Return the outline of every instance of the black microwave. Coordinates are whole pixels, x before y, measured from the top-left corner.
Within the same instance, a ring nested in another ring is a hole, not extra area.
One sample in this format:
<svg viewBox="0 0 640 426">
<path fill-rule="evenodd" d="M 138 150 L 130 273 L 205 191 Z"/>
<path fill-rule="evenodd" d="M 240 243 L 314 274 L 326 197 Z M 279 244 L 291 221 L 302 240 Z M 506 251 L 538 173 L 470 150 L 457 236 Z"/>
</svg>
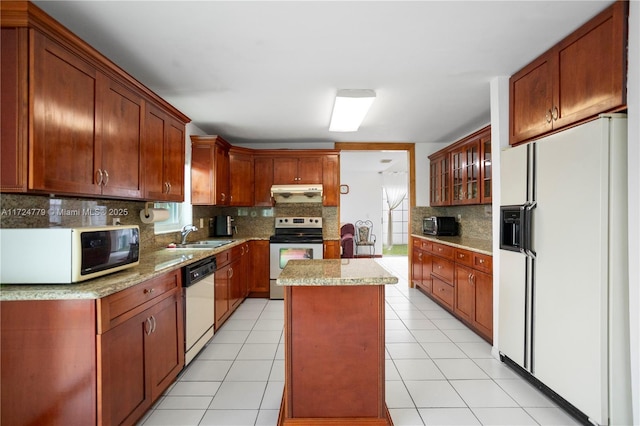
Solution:
<svg viewBox="0 0 640 426">
<path fill-rule="evenodd" d="M 456 236 L 458 233 L 458 225 L 456 221 L 455 217 L 445 216 L 433 216 L 431 217 L 425 217 L 423 220 L 423 234 L 437 236 Z"/>
</svg>

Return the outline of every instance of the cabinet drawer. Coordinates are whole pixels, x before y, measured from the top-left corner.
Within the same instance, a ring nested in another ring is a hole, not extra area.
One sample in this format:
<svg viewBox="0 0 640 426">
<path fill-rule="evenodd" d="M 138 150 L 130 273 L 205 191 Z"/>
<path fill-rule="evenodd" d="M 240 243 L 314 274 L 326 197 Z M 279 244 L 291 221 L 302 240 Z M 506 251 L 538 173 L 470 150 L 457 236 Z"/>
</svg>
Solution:
<svg viewBox="0 0 640 426">
<path fill-rule="evenodd" d="M 231 261 L 231 250 L 229 249 L 223 252 L 216 255 L 216 260 L 217 268 L 219 268 L 227 264 Z"/>
<path fill-rule="evenodd" d="M 478 253 L 473 253 L 473 261 L 472 268 L 485 272 L 492 274 L 492 256 L 487 255 Z"/>
<path fill-rule="evenodd" d="M 473 266 L 473 261 L 474 263 L 473 257 L 474 253 L 470 251 L 462 249 L 455 249 L 455 262 L 462 265 L 469 266 Z"/>
<path fill-rule="evenodd" d="M 432 258 L 432 273 L 436 275 L 446 282 L 451 283 L 453 282 L 454 274 L 454 262 L 434 256 Z"/>
<path fill-rule="evenodd" d="M 450 260 L 454 260 L 455 257 L 454 254 L 455 249 L 453 247 L 437 243 L 432 243 L 432 246 L 430 251 L 434 254 L 438 256 L 440 256 Z"/>
<path fill-rule="evenodd" d="M 413 247 L 422 250 L 427 251 L 431 251 L 432 249 L 433 243 L 430 241 L 418 238 L 413 239 Z"/>
<path fill-rule="evenodd" d="M 181 283 L 181 269 L 179 269 L 143 282 L 134 286 L 98 300 L 98 333 L 100 334 L 133 316 L 139 311 L 147 308 L 146 303 L 153 300 L 159 300 L 164 297 L 167 297 L 172 290 L 176 290 L 180 291 Z"/>
<path fill-rule="evenodd" d="M 454 287 L 434 276 L 432 276 L 432 294 L 442 301 L 446 305 L 453 310 L 454 292 Z"/>
</svg>

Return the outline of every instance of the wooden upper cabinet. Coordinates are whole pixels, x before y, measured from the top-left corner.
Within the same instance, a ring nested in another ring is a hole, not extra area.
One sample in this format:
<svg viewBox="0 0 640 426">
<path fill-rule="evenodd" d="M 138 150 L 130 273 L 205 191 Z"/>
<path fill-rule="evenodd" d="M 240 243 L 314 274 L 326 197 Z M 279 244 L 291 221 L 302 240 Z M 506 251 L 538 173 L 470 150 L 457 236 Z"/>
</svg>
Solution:
<svg viewBox="0 0 640 426">
<path fill-rule="evenodd" d="M 91 194 L 99 195 L 102 191 L 101 180 L 98 172 L 101 168 L 100 159 L 100 150 L 96 150 L 96 142 L 100 140 L 98 136 L 101 130 L 101 117 L 97 109 L 99 88 L 102 83 L 98 80 L 104 77 L 96 69 L 61 46 L 38 32 L 34 32 L 33 60 L 30 78 L 32 84 L 33 132 L 29 147 L 31 163 L 28 189 L 64 193 Z"/>
<path fill-rule="evenodd" d="M 254 206 L 273 206 L 273 200 L 271 196 L 271 187 L 273 183 L 274 165 L 274 158 L 270 156 L 259 156 L 257 154 L 254 158 Z"/>
<path fill-rule="evenodd" d="M 429 156 L 430 164 L 430 205 L 437 206 L 491 203 L 492 182 L 491 169 L 491 127 L 487 126 Z"/>
<path fill-rule="evenodd" d="M 442 206 L 451 204 L 451 192 L 450 187 L 451 183 L 450 176 L 451 171 L 450 160 L 450 152 L 446 152 L 432 158 L 430 162 L 430 206 Z"/>
<path fill-rule="evenodd" d="M 273 184 L 317 184 L 322 183 L 323 175 L 323 160 L 322 156 L 317 155 L 315 156 L 308 156 L 294 157 L 284 156 L 274 158 L 274 165 Z"/>
<path fill-rule="evenodd" d="M 228 205 L 229 201 L 229 143 L 219 136 L 200 136 L 192 135 L 191 186 L 191 192 L 192 204 L 197 205 Z"/>
<path fill-rule="evenodd" d="M 184 201 L 184 175 L 185 153 L 185 128 L 184 124 L 168 115 L 158 108 L 148 104 L 145 120 L 144 153 L 146 199 L 161 201 L 174 201 L 179 202 Z"/>
<path fill-rule="evenodd" d="M 144 104 L 141 96 L 127 89 L 121 85 L 105 78 L 105 82 L 101 97 L 102 121 L 101 119 L 102 131 L 98 139 L 100 143 L 96 145 L 96 162 L 99 166 L 98 172 L 101 183 L 103 195 L 116 196 L 126 198 L 143 198 L 144 190 L 144 183 L 142 159 L 142 144 Z"/>
<path fill-rule="evenodd" d="M 600 113 L 622 109 L 626 104 L 626 67 L 628 1 L 617 1 L 510 78 L 510 144 L 516 144 L 586 120 Z"/>
<path fill-rule="evenodd" d="M 254 200 L 254 160 L 251 151 L 232 147 L 229 152 L 230 197 L 229 204 L 233 206 L 253 206 Z"/>
<path fill-rule="evenodd" d="M 323 157 L 323 174 L 322 178 L 323 192 L 323 206 L 338 206 L 340 198 L 339 186 L 340 178 L 340 171 L 339 154 L 327 155 Z"/>
<path fill-rule="evenodd" d="M 4 192 L 29 192 L 112 198 L 144 199 L 156 189 L 146 190 L 145 137 L 147 130 L 147 112 L 153 103 L 174 123 L 174 130 L 182 133 L 182 151 L 184 151 L 184 124 L 190 120 L 46 14 L 31 2 L 1 2 L 2 40 L 0 47 L 2 54 L 2 122 L 0 190 Z M 171 180 L 176 183 L 173 196 L 148 198 L 183 200 L 183 176 Z M 182 160 L 179 171 L 184 174 L 184 154 L 178 154 Z M 170 137 L 172 141 L 177 137 L 175 132 Z"/>
</svg>

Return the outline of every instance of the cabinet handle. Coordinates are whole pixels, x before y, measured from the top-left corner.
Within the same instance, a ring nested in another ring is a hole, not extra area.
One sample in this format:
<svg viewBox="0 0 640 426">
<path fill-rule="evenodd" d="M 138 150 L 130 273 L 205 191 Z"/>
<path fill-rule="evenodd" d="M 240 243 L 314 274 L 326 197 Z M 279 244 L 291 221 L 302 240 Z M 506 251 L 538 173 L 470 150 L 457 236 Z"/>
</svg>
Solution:
<svg viewBox="0 0 640 426">
<path fill-rule="evenodd" d="M 99 186 L 101 186 L 103 181 L 103 174 L 101 169 L 98 169 L 96 172 L 96 177 L 97 183 L 95 183 Z"/>
<path fill-rule="evenodd" d="M 221 193 L 221 201 L 225 202 L 224 201 L 226 200 L 226 195 L 225 193 Z"/>
<path fill-rule="evenodd" d="M 547 123 L 551 123 L 552 119 L 552 113 L 551 109 L 550 109 L 546 111 L 545 116 L 545 120 Z"/>
<path fill-rule="evenodd" d="M 233 268 L 230 268 L 228 272 L 228 276 L 229 278 L 233 277 Z"/>
<path fill-rule="evenodd" d="M 557 120 L 559 116 L 559 111 L 556 105 L 555 107 L 554 105 L 552 113 L 552 117 L 553 121 L 557 121 Z"/>
<path fill-rule="evenodd" d="M 105 168 L 104 172 L 105 178 L 103 185 L 104 186 L 106 186 L 108 184 L 109 180 L 109 175 L 107 170 Z"/>
<path fill-rule="evenodd" d="M 150 294 L 154 292 L 154 289 L 152 288 L 148 289 L 144 289 L 143 292 L 145 294 Z"/>
<path fill-rule="evenodd" d="M 459 253 L 458 257 L 461 259 L 465 257 L 466 256 L 462 253 Z"/>
<path fill-rule="evenodd" d="M 484 262 L 484 259 L 479 259 L 479 263 L 482 264 L 484 264 L 485 260 Z"/>
<path fill-rule="evenodd" d="M 423 254 L 421 253 L 418 254 L 418 258 L 421 262 L 422 260 Z"/>
<path fill-rule="evenodd" d="M 145 334 L 150 335 L 151 333 L 152 327 L 150 318 L 148 316 L 145 321 Z"/>
<path fill-rule="evenodd" d="M 157 322 L 154 316 L 153 315 L 150 317 L 152 326 L 151 333 L 155 332 L 156 330 Z"/>
</svg>

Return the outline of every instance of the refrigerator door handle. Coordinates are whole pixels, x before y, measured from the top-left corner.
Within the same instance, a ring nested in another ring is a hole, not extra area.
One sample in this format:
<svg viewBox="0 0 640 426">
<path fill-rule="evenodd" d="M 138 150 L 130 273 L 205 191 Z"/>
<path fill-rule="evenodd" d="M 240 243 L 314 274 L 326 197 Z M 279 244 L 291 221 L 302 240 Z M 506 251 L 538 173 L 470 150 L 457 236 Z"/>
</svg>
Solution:
<svg viewBox="0 0 640 426">
<path fill-rule="evenodd" d="M 521 228 L 522 235 L 521 237 L 522 245 L 523 249 L 520 251 L 532 259 L 536 259 L 536 254 L 533 250 L 532 245 L 532 230 L 533 210 L 537 205 L 537 201 L 525 203 L 523 207 L 523 216 L 524 224 Z"/>
</svg>

